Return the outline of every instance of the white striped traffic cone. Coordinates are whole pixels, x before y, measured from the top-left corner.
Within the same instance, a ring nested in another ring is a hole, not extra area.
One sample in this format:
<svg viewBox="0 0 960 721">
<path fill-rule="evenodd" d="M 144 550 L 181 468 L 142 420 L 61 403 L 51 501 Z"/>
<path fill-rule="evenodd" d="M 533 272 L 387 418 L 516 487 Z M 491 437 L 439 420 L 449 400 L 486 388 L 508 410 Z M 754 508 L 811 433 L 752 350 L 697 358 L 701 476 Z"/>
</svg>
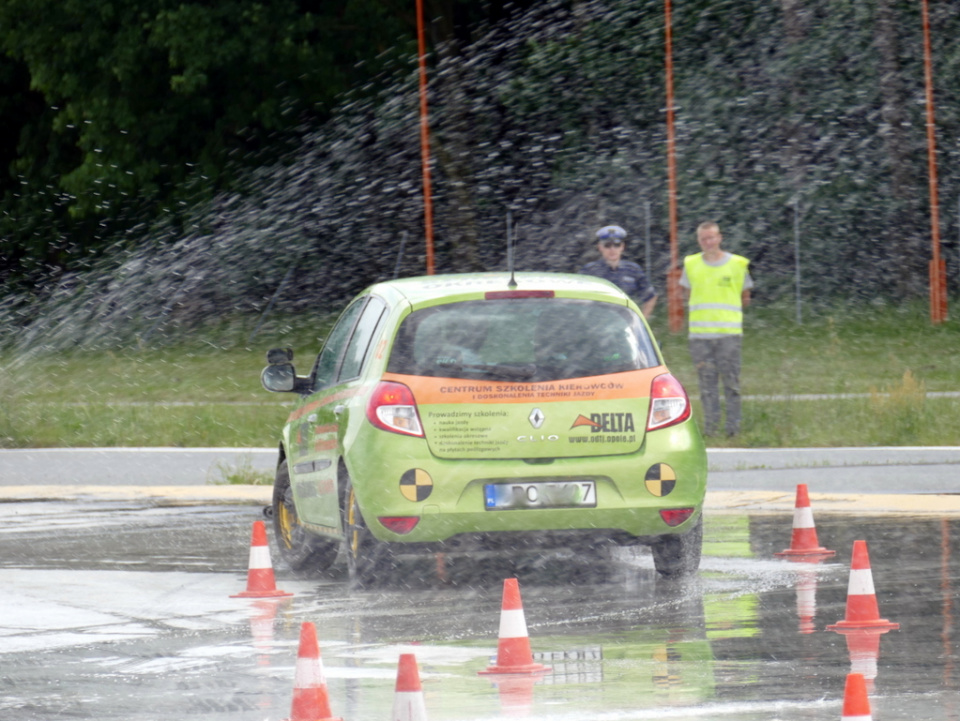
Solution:
<svg viewBox="0 0 960 721">
<path fill-rule="evenodd" d="M 275 578 L 271 560 L 265 525 L 262 520 L 253 522 L 252 537 L 249 556 L 247 589 L 230 597 L 235 598 L 260 598 L 293 596 L 293 594 L 277 589 L 275 583 Z"/>
<path fill-rule="evenodd" d="M 409 652 L 408 654 L 401 654 L 399 659 L 392 716 L 392 721 L 427 721 L 424 698 L 415 655 Z"/>
<path fill-rule="evenodd" d="M 879 629 L 894 630 L 899 628 L 899 624 L 880 618 L 875 592 L 866 541 L 858 540 L 854 542 L 848 588 L 845 618 L 835 624 L 829 625 L 826 629 L 837 631 L 871 629 Z"/>
<path fill-rule="evenodd" d="M 342 717 L 333 717 L 330 710 L 328 692 L 325 680 L 316 633 L 315 625 L 311 622 L 304 622 L 301 626 L 301 630 L 290 717 L 285 721 L 343 721 Z"/>
<path fill-rule="evenodd" d="M 850 673 L 846 678 L 843 707 L 842 708 L 842 721 L 872 721 L 871 711 L 864 678 L 860 673 Z"/>
<path fill-rule="evenodd" d="M 835 551 L 819 546 L 817 535 L 806 484 L 797 484 L 791 544 L 790 548 L 774 554 L 780 557 L 825 557 L 834 555 Z"/>
<path fill-rule="evenodd" d="M 548 667 L 533 660 L 517 579 L 509 578 L 504 581 L 500 622 L 497 661 L 479 674 L 528 674 L 549 671 Z"/>
</svg>

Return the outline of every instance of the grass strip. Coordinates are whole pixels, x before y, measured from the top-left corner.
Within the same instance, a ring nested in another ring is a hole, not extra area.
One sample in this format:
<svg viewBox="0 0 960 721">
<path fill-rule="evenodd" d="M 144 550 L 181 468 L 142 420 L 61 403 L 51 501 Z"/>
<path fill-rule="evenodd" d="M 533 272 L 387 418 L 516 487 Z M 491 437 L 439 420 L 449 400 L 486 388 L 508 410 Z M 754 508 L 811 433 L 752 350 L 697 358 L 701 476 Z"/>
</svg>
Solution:
<svg viewBox="0 0 960 721">
<path fill-rule="evenodd" d="M 313 324 L 301 319 L 274 318 L 251 345 L 247 336 L 259 318 L 237 319 L 185 335 L 176 346 L 86 350 L 54 354 L 32 353 L 0 356 L 0 447 L 202 446 L 265 447 L 276 446 L 292 397 L 262 391 L 258 378 L 269 346 L 296 347 L 298 371 L 307 374 L 331 319 L 327 316 Z M 741 390 L 745 396 L 741 434 L 731 439 L 709 439 L 711 447 L 829 447 L 887 445 L 956 445 L 960 436 L 960 399 L 930 394 L 960 391 L 960 322 L 953 320 L 935 327 L 928 322 L 926 305 L 920 302 L 899 307 L 838 306 L 809 313 L 802 324 L 796 323 L 792 308 L 750 308 L 746 316 Z M 683 333 L 669 333 L 662 308 L 652 325 L 671 370 L 686 385 L 699 420 L 698 387 Z M 841 397 L 800 401 L 798 395 L 841 395 Z"/>
</svg>

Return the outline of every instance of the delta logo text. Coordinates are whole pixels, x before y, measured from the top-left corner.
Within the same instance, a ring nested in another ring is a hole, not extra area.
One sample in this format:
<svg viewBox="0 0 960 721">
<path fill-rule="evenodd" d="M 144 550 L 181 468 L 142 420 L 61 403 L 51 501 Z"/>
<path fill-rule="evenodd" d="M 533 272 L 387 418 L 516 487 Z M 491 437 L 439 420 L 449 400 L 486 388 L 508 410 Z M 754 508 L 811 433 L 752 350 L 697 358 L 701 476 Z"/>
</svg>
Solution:
<svg viewBox="0 0 960 721">
<path fill-rule="evenodd" d="M 579 414 L 572 424 L 571 429 L 586 427 L 590 428 L 590 435 L 570 435 L 569 439 L 571 443 L 606 442 L 636 442 L 636 431 L 633 413 L 593 413 L 588 415 Z"/>
</svg>

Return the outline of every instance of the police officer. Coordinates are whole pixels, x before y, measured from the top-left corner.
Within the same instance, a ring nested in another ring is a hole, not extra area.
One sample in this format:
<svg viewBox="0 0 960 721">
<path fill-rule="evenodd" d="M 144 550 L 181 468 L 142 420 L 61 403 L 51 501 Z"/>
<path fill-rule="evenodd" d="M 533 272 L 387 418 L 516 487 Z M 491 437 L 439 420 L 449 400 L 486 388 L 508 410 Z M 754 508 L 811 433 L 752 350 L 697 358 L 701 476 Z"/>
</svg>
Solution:
<svg viewBox="0 0 960 721">
<path fill-rule="evenodd" d="M 617 285 L 639 305 L 645 317 L 649 318 L 655 306 L 658 297 L 642 268 L 632 261 L 621 260 L 625 248 L 626 232 L 622 227 L 609 224 L 596 232 L 597 248 L 602 257 L 582 267 L 579 272 L 603 278 Z"/>
<path fill-rule="evenodd" d="M 743 308 L 748 305 L 753 284 L 748 268 L 749 259 L 721 250 L 722 235 L 716 222 L 704 222 L 697 227 L 697 240 L 702 252 L 685 257 L 680 283 L 688 300 L 689 322 L 689 345 L 691 358 L 697 370 L 704 418 L 704 431 L 707 436 L 717 434 L 720 420 L 718 378 L 722 380 L 726 404 L 725 434 L 732 436 L 739 434 L 741 415 L 741 401 L 739 379 L 741 365 Z"/>
</svg>

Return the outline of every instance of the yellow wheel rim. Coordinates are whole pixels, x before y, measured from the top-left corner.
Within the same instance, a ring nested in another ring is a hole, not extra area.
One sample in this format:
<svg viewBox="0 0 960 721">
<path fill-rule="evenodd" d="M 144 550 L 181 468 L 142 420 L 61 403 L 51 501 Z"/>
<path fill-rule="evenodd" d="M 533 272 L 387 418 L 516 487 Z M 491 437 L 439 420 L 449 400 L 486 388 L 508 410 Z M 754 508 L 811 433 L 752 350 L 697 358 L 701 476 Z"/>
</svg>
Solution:
<svg viewBox="0 0 960 721">
<path fill-rule="evenodd" d="M 352 555 L 355 557 L 359 548 L 359 532 L 356 530 L 358 513 L 353 489 L 351 488 L 349 493 L 347 506 L 348 510 L 347 514 L 348 534 L 349 547 Z"/>
<path fill-rule="evenodd" d="M 291 536 L 293 527 L 296 523 L 294 514 L 288 509 L 286 505 L 281 504 L 278 508 L 278 518 L 281 537 L 287 549 L 292 549 Z"/>
</svg>

